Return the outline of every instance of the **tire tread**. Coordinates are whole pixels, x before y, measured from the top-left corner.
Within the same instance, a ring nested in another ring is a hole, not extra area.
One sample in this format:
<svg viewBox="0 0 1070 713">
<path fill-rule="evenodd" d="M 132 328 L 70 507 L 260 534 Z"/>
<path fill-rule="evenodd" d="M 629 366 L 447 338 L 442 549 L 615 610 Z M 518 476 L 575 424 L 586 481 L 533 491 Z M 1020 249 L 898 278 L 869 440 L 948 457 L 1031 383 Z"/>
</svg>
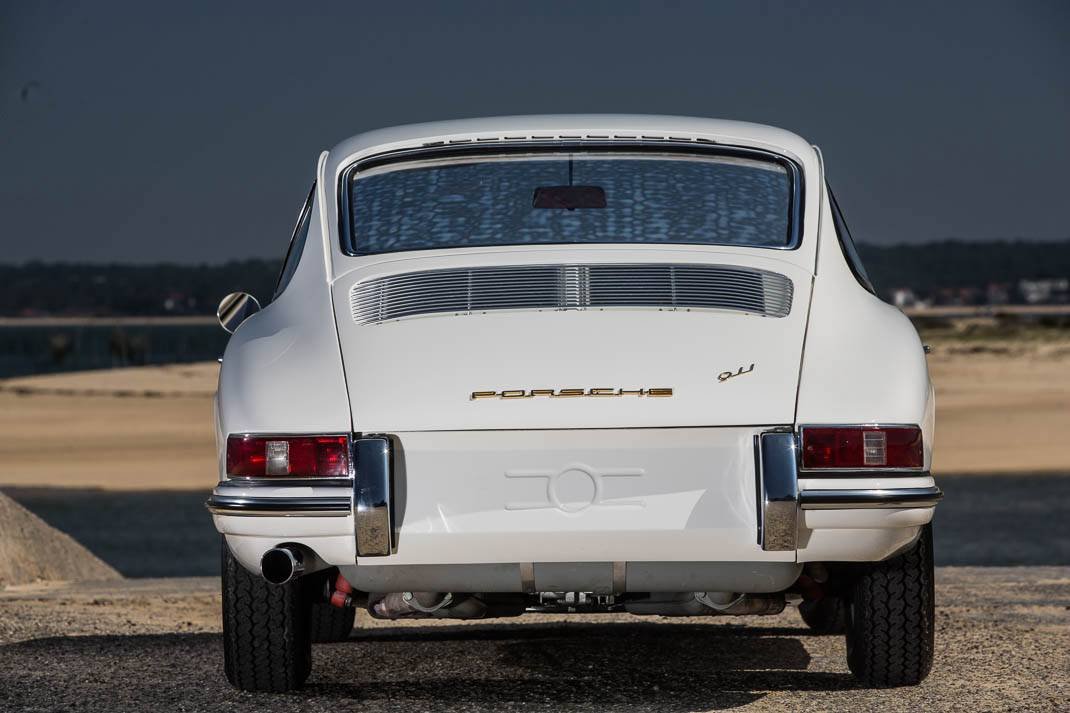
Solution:
<svg viewBox="0 0 1070 713">
<path fill-rule="evenodd" d="M 233 556 L 224 541 L 222 556 L 222 588 L 224 668 L 228 681 L 237 688 L 248 691 L 284 692 L 301 687 L 311 671 L 311 651 L 308 627 L 308 603 L 300 580 L 281 585 L 272 585 L 246 570 Z"/>
<path fill-rule="evenodd" d="M 854 583 L 847 633 L 848 664 L 851 671 L 866 684 L 879 687 L 892 687 L 918 684 L 928 676 L 933 663 L 935 614 L 931 525 L 927 525 L 912 549 L 894 558 L 868 566 Z"/>
<path fill-rule="evenodd" d="M 354 627 L 356 611 L 353 607 L 339 608 L 325 602 L 315 602 L 310 606 L 309 623 L 310 639 L 315 643 L 334 643 L 348 640 Z"/>
</svg>

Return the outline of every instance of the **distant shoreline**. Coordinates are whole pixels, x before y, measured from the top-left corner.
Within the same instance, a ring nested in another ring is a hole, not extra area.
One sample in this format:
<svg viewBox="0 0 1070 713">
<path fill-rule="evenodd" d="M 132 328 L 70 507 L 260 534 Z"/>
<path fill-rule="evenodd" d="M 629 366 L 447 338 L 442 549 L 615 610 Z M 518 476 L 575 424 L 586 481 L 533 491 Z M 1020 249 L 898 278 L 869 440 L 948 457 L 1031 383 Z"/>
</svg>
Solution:
<svg viewBox="0 0 1070 713">
<path fill-rule="evenodd" d="M 155 316 L 64 316 L 0 317 L 0 327 L 69 327 L 92 326 L 161 326 L 182 325 L 201 326 L 218 324 L 215 315 L 159 315 Z M 1070 304 L 1019 305 L 1015 304 L 1000 305 L 972 305 L 956 306 L 946 305 L 926 307 L 907 307 L 901 309 L 909 318 L 937 317 L 954 318 L 1014 316 L 1018 317 L 1043 316 L 1070 316 Z"/>
<path fill-rule="evenodd" d="M 925 307 L 906 307 L 901 310 L 910 318 L 940 317 L 948 318 L 963 317 L 988 317 L 1011 316 L 1025 317 L 1034 316 L 1070 316 L 1070 304 L 1014 305 L 975 305 L 963 306 L 945 305 Z"/>
<path fill-rule="evenodd" d="M 102 317 L 54 316 L 32 317 L 0 317 L 0 327 L 70 327 L 93 326 L 171 326 L 186 325 L 199 326 L 217 324 L 215 315 L 185 315 L 183 316 L 120 316 Z"/>
</svg>

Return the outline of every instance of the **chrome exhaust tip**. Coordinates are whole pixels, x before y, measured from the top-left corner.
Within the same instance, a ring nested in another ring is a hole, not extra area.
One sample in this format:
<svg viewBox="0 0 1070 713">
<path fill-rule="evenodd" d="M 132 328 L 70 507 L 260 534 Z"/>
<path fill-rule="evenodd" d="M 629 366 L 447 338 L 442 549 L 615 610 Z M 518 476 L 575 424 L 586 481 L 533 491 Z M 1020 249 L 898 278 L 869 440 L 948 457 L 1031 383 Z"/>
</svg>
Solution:
<svg viewBox="0 0 1070 713">
<path fill-rule="evenodd" d="M 263 578 L 271 584 L 280 585 L 285 584 L 300 576 L 304 573 L 303 555 L 299 549 L 283 546 L 270 549 L 263 556 L 261 560 L 261 571 Z"/>
</svg>

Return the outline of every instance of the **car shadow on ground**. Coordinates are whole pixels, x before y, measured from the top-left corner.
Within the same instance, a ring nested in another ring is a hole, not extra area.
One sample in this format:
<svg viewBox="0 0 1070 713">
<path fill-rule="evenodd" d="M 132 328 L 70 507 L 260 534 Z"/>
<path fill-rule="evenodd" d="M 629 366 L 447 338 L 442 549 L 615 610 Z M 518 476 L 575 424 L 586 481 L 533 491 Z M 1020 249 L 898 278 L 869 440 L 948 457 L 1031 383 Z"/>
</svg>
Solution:
<svg viewBox="0 0 1070 713">
<path fill-rule="evenodd" d="M 545 624 L 427 627 L 391 627 L 355 631 L 349 642 L 314 646 L 314 671 L 304 690 L 284 695 L 244 694 L 230 688 L 222 674 L 221 636 L 209 634 L 72 637 L 43 639 L 0 647 L 0 708 L 67 707 L 121 711 L 181 701 L 187 710 L 235 709 L 325 711 L 447 710 L 496 711 L 543 707 L 553 710 L 683 711 L 736 708 L 777 690 L 827 691 L 858 688 L 850 674 L 808 671 L 811 659 L 800 638 L 809 635 L 805 629 L 744 627 L 718 624 L 638 624 Z"/>
</svg>

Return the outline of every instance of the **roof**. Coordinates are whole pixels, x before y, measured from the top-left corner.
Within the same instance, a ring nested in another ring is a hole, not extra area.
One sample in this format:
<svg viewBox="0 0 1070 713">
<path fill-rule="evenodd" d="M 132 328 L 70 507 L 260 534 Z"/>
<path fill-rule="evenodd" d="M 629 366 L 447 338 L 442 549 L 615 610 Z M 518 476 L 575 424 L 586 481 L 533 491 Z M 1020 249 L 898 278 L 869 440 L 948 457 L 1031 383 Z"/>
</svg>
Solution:
<svg viewBox="0 0 1070 713">
<path fill-rule="evenodd" d="M 763 148 L 792 155 L 800 159 L 813 153 L 809 143 L 798 135 L 783 129 L 754 123 L 695 117 L 612 114 L 559 114 L 478 118 L 433 122 L 385 128 L 363 133 L 342 141 L 329 151 L 327 173 L 335 175 L 359 155 L 386 150 L 415 147 L 433 143 L 464 143 L 480 141 L 523 140 L 614 139 L 703 141 Z"/>
</svg>

